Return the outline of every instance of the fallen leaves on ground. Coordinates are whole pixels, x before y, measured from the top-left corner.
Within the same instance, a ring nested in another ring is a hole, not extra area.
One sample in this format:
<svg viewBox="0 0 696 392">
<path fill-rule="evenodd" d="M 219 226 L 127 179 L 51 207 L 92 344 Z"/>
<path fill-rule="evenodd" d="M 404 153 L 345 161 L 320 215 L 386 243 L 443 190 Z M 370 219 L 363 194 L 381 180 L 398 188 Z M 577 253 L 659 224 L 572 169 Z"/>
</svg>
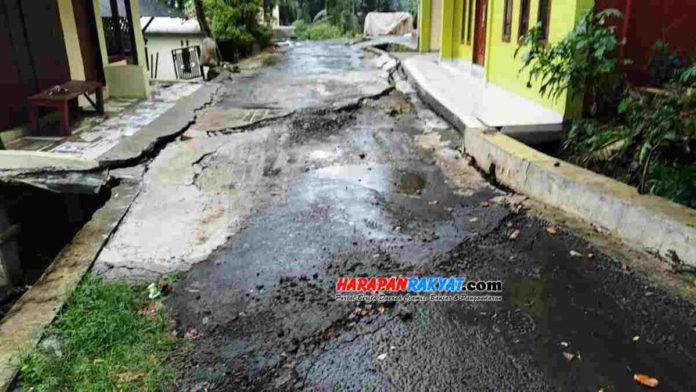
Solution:
<svg viewBox="0 0 696 392">
<path fill-rule="evenodd" d="M 517 229 L 512 232 L 509 238 L 514 240 L 518 238 L 520 234 L 521 233 L 519 229 Z"/>
<path fill-rule="evenodd" d="M 142 316 L 151 321 L 155 320 L 158 312 L 163 306 L 160 301 L 153 301 L 143 308 L 138 311 L 138 314 Z"/>
<path fill-rule="evenodd" d="M 653 388 L 657 387 L 659 383 L 659 380 L 657 379 L 644 374 L 634 374 L 633 379 L 640 384 L 648 387 Z"/>
<path fill-rule="evenodd" d="M 546 232 L 552 235 L 558 234 L 557 233 L 559 232 L 559 228 L 556 226 L 552 226 L 554 225 L 547 227 Z"/>
</svg>

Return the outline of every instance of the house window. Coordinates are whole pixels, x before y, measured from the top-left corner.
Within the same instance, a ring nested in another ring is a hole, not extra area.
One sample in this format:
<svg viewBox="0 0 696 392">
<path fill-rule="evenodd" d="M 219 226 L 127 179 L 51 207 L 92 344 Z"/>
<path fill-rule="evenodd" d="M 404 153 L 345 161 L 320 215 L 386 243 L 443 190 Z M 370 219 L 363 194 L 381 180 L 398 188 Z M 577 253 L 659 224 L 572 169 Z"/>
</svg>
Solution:
<svg viewBox="0 0 696 392">
<path fill-rule="evenodd" d="M 130 4 L 130 0 L 100 0 L 100 7 L 109 62 L 115 62 L 125 60 L 130 64 L 138 64 L 137 53 L 133 29 L 132 31 L 133 22 Z"/>
<path fill-rule="evenodd" d="M 468 14 L 467 31 L 467 36 L 466 40 L 467 44 L 471 44 L 472 40 L 473 20 L 474 14 L 473 3 L 474 5 L 473 0 L 468 0 L 468 5 L 467 9 L 469 10 Z"/>
<path fill-rule="evenodd" d="M 549 24 L 550 14 L 551 0 L 539 0 L 539 6 L 538 11 L 537 20 L 541 25 L 541 37 L 543 41 L 548 40 L 549 34 Z"/>
<path fill-rule="evenodd" d="M 519 18 L 518 35 L 518 40 L 527 33 L 529 26 L 530 1 L 531 0 L 521 0 L 520 14 Z"/>
<path fill-rule="evenodd" d="M 505 0 L 504 16 L 503 27 L 503 33 L 502 40 L 505 42 L 510 42 L 511 38 L 512 24 L 513 0 Z"/>
</svg>

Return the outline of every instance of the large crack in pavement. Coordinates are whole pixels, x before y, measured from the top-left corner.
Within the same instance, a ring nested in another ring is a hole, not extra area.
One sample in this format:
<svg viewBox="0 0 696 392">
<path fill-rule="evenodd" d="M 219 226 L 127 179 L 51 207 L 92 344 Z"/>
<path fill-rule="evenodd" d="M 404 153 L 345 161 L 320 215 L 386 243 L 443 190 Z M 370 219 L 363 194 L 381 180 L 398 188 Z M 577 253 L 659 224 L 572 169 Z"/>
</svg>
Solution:
<svg viewBox="0 0 696 392">
<path fill-rule="evenodd" d="M 392 92 L 337 112 L 315 113 L 304 111 L 242 131 L 218 137 L 252 148 L 229 163 L 225 170 L 246 172 L 248 195 L 253 198 L 242 225 L 204 261 L 193 266 L 178 284 L 173 302 L 181 335 L 194 336 L 195 349 L 184 364 L 185 375 L 176 388 L 183 390 L 241 391 L 246 390 L 534 390 L 635 390 L 631 371 L 658 375 L 667 389 L 693 390 L 689 369 L 696 363 L 688 348 L 695 346 L 696 313 L 692 304 L 672 296 L 600 249 L 562 228 L 547 232 L 549 223 L 527 212 L 516 196 L 490 186 L 457 150 L 451 128 L 444 126 L 415 98 Z M 337 277 L 389 275 L 466 275 L 467 279 L 495 279 L 504 281 L 504 300 L 500 303 L 376 303 L 335 301 L 334 285 Z M 223 149 L 205 161 L 214 160 L 234 153 Z M 582 359 L 567 362 L 564 351 Z M 631 342 L 637 334 L 645 344 Z M 251 158 L 258 167 L 247 165 Z"/>
</svg>

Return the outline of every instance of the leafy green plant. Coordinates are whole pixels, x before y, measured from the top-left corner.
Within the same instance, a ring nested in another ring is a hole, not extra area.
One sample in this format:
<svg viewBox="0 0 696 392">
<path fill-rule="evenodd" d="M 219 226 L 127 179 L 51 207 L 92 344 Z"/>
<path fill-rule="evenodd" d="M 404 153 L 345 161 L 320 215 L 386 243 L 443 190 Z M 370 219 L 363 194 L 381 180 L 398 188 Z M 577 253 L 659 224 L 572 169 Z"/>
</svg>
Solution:
<svg viewBox="0 0 696 392">
<path fill-rule="evenodd" d="M 153 391 L 166 390 L 176 378 L 176 372 L 168 358 L 177 350 L 176 340 L 169 333 L 169 324 L 166 312 L 159 307 L 145 307 L 157 303 L 148 300 L 144 287 L 134 288 L 119 282 L 104 282 L 95 276 L 87 276 L 79 287 L 72 293 L 61 315 L 44 333 L 44 342 L 35 350 L 26 356 L 20 365 L 20 379 L 24 388 L 34 391 Z M 150 309 L 147 315 L 140 314 L 142 309 Z"/>
<path fill-rule="evenodd" d="M 622 14 L 614 9 L 606 9 L 596 13 L 593 8 L 584 13 L 574 29 L 563 39 L 556 43 L 550 43 L 543 40 L 543 32 L 540 24 L 530 29 L 520 40 L 520 44 L 515 53 L 516 58 L 520 50 L 525 49 L 522 59 L 523 64 L 519 72 L 528 71 L 527 86 L 531 87 L 536 82 L 542 96 L 557 99 L 567 92 L 572 99 L 586 93 L 590 94 L 592 104 L 589 109 L 592 114 L 596 111 L 596 98 L 603 89 L 614 88 L 617 84 L 618 69 L 617 50 L 620 45 L 615 33 L 615 27 L 606 24 L 609 17 L 622 18 Z"/>
<path fill-rule="evenodd" d="M 689 206 L 696 206 L 696 184 L 694 173 L 696 169 L 696 117 L 694 113 L 695 103 L 683 87 L 673 85 L 667 90 L 632 90 L 620 104 L 618 110 L 620 117 L 612 122 L 602 122 L 595 119 L 582 119 L 574 121 L 564 140 L 564 148 L 571 153 L 571 159 L 580 164 L 606 173 L 638 187 L 640 192 L 660 195 Z"/>
<path fill-rule="evenodd" d="M 696 62 L 689 67 L 687 68 L 680 74 L 679 79 L 680 82 L 685 85 L 692 85 L 696 84 Z"/>
</svg>

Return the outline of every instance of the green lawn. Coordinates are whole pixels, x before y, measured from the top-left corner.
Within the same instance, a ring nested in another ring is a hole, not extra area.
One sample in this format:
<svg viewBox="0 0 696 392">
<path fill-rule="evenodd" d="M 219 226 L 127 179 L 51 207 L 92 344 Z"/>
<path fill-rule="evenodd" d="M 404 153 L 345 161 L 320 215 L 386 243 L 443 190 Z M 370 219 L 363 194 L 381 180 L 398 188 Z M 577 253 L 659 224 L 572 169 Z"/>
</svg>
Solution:
<svg viewBox="0 0 696 392">
<path fill-rule="evenodd" d="M 171 359 L 179 352 L 176 338 L 169 333 L 172 329 L 167 312 L 161 304 L 148 299 L 145 287 L 133 287 L 123 282 L 105 282 L 96 277 L 88 275 L 67 301 L 64 310 L 44 334 L 44 342 L 24 358 L 20 370 L 20 378 L 23 390 L 46 391 L 156 391 L 168 389 L 176 378 L 177 372 Z"/>
</svg>

